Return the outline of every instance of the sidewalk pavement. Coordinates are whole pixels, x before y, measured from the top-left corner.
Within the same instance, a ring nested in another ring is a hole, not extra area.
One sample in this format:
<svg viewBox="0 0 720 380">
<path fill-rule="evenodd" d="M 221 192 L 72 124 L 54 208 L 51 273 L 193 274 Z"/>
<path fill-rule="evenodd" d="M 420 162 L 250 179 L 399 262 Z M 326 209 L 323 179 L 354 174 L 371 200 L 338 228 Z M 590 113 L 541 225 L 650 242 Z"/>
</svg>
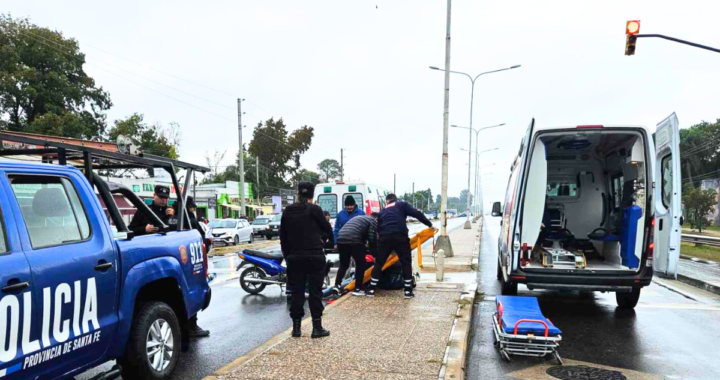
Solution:
<svg viewBox="0 0 720 380">
<path fill-rule="evenodd" d="M 469 335 L 473 303 L 477 287 L 472 263 L 479 224 L 474 224 L 471 230 L 456 229 L 449 234 L 456 256 L 446 261 L 456 278 L 473 278 L 468 282 L 436 282 L 425 276 L 417 286 L 414 299 L 403 299 L 402 290 L 386 291 L 378 290 L 375 298 L 344 296 L 326 308 L 323 318 L 323 325 L 332 332 L 328 338 L 310 339 L 311 321 L 308 317 L 303 322 L 303 337 L 291 338 L 289 329 L 217 371 L 204 380 L 281 379 L 325 379 L 348 378 L 405 380 L 410 379 L 464 379 L 465 354 Z M 423 262 L 432 262 L 429 248 Z"/>
<path fill-rule="evenodd" d="M 454 257 L 446 257 L 444 260 L 444 274 L 445 281 L 464 283 L 472 283 L 476 282 L 476 273 L 478 266 L 480 232 L 482 223 L 480 219 L 477 223 L 473 223 L 471 229 L 457 228 L 449 233 L 451 243 L 453 247 Z M 421 282 L 429 281 L 434 282 L 436 278 L 436 259 L 433 255 L 430 249 L 424 249 L 422 257 Z"/>
<path fill-rule="evenodd" d="M 678 263 L 678 280 L 701 289 L 717 294 L 720 294 L 720 265 L 689 259 L 681 258 Z"/>
</svg>

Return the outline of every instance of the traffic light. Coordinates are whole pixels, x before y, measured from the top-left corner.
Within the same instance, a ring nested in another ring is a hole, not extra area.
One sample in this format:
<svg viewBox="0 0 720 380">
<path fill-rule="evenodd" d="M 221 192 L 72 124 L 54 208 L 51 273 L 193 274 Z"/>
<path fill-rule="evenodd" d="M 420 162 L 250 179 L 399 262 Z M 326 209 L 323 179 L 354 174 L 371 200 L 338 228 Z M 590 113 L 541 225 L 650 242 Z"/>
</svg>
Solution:
<svg viewBox="0 0 720 380">
<path fill-rule="evenodd" d="M 626 38 L 625 55 L 634 55 L 636 46 L 637 34 L 639 33 L 640 25 L 640 20 L 633 20 L 631 21 L 627 21 L 626 26 Z"/>
</svg>

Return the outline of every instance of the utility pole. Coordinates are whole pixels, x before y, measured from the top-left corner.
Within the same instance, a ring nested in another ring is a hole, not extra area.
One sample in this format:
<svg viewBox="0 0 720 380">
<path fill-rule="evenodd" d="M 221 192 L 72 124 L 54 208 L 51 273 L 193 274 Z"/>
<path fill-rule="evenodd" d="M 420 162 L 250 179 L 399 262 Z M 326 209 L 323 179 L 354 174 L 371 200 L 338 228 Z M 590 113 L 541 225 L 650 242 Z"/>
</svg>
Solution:
<svg viewBox="0 0 720 380">
<path fill-rule="evenodd" d="M 449 118 L 450 69 L 451 31 L 451 0 L 447 0 L 446 42 L 445 57 L 444 105 L 443 126 L 443 145 L 442 170 L 441 204 L 440 206 L 441 218 L 441 232 L 436 245 L 436 252 L 441 249 L 444 250 L 445 257 L 454 257 L 451 243 L 447 231 L 447 202 L 448 180 L 448 152 Z"/>
<path fill-rule="evenodd" d="M 256 188 L 257 192 L 258 206 L 261 207 L 261 194 L 259 189 L 260 189 L 259 185 L 260 181 L 259 176 L 259 157 L 256 156 Z"/>
<path fill-rule="evenodd" d="M 342 147 L 341 149 L 341 171 L 340 175 L 341 177 L 341 181 L 344 182 L 344 153 Z"/>
<path fill-rule="evenodd" d="M 415 192 L 414 181 L 412 184 L 412 200 L 413 208 L 416 208 L 415 203 Z"/>
<path fill-rule="evenodd" d="M 239 181 L 240 187 L 239 191 L 241 202 L 241 210 L 240 215 L 245 217 L 245 199 L 244 188 L 245 184 L 244 179 L 244 152 L 242 137 L 242 125 L 241 118 L 242 114 L 241 107 L 241 103 L 244 99 L 237 98 L 238 110 L 238 122 L 239 144 Z"/>
</svg>

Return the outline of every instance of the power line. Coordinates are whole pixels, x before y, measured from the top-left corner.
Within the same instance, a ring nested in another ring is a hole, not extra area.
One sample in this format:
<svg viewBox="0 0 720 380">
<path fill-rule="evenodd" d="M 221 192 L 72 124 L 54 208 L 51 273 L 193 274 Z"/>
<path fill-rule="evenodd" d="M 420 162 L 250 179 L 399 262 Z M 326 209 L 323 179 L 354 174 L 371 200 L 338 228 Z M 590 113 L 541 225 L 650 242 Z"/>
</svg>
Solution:
<svg viewBox="0 0 720 380">
<path fill-rule="evenodd" d="M 229 119 L 215 113 L 186 102 L 142 84 L 134 81 L 90 62 L 83 62 L 86 64 L 100 69 L 129 82 L 145 88 L 176 101 L 227 121 L 234 122 L 236 120 Z M 59 43 L 45 38 L 36 34 L 28 30 L 17 29 L 31 35 L 30 38 L 71 58 L 74 58 L 70 52 L 64 51 L 57 47 L 51 46 L 48 42 L 59 45 Z M 272 136 L 256 130 L 255 132 L 254 132 L 295 149 L 299 148 L 298 146 L 294 146 L 287 142 L 277 139 Z M 262 124 L 263 120 L 253 115 L 247 114 L 259 120 Z M 165 87 L 172 88 L 169 85 Z M 207 99 L 199 98 L 208 101 Z M 212 102 L 219 105 L 219 103 Z"/>
</svg>

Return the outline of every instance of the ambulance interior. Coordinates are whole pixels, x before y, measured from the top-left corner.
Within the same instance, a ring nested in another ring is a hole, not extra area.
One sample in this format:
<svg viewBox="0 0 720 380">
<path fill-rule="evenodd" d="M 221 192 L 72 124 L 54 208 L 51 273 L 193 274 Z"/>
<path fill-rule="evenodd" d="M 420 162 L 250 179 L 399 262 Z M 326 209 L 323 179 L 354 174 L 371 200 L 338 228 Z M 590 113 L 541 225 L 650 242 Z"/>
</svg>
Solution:
<svg viewBox="0 0 720 380">
<path fill-rule="evenodd" d="M 594 130 L 551 132 L 540 135 L 533 150 L 526 194 L 523 226 L 522 230 L 523 240 L 530 248 L 523 252 L 521 261 L 525 268 L 556 270 L 606 271 L 611 270 L 638 271 L 643 249 L 647 183 L 646 148 L 640 133 L 630 131 Z M 529 207 L 528 201 L 536 203 Z"/>
</svg>

